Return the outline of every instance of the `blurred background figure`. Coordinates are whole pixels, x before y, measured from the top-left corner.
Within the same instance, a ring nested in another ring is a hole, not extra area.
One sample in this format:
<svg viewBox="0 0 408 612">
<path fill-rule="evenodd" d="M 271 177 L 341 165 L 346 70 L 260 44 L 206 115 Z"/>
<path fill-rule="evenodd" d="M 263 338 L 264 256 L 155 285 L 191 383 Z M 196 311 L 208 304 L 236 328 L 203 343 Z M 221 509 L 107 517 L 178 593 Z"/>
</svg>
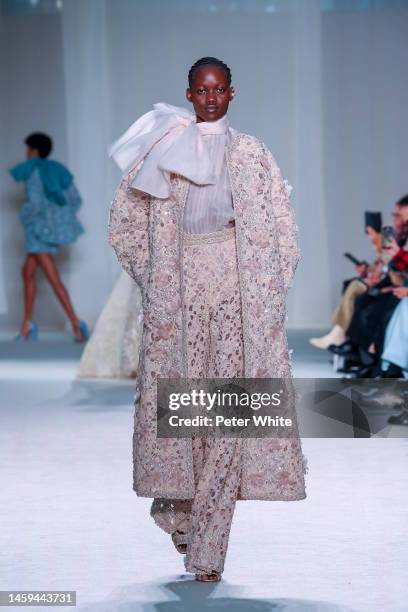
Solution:
<svg viewBox="0 0 408 612">
<path fill-rule="evenodd" d="M 332 316 L 333 327 L 327 334 L 319 338 L 310 338 L 310 343 L 315 347 L 321 349 L 327 349 L 331 346 L 338 346 L 344 343 L 346 339 L 346 333 L 354 314 L 354 307 L 357 297 L 366 292 L 368 288 L 375 286 L 385 276 L 386 266 L 391 257 L 388 251 L 383 246 L 382 215 L 378 212 L 365 212 L 365 231 L 376 255 L 375 259 L 370 265 L 366 262 L 360 262 L 348 254 L 345 255 L 354 262 L 358 276 L 344 281 L 342 297 Z M 394 229 L 401 228 L 401 220 L 399 216 L 394 216 Z"/>
<path fill-rule="evenodd" d="M 84 350 L 80 361 L 78 374 L 78 378 L 132 378 L 136 377 L 138 368 L 143 316 L 140 289 L 126 272 L 122 272 L 109 298 L 98 319 L 91 337 Z"/>
<path fill-rule="evenodd" d="M 396 201 L 393 212 L 393 227 L 382 226 L 381 213 L 366 213 L 366 231 L 378 257 L 370 267 L 364 262 L 357 262 L 357 270 L 360 274 L 359 278 L 348 282 L 340 303 L 333 317 L 334 327 L 327 335 L 320 338 L 311 338 L 310 342 L 318 348 L 326 349 L 343 358 L 337 371 L 352 377 L 381 378 L 400 378 L 405 376 L 406 362 L 406 349 L 404 345 L 406 314 L 405 305 L 401 304 L 408 295 L 408 242 L 407 238 L 408 218 L 408 194 Z"/>
<path fill-rule="evenodd" d="M 75 341 L 80 342 L 87 340 L 89 333 L 86 323 L 78 318 L 71 301 L 68 291 L 62 282 L 53 256 L 57 253 L 59 246 L 73 243 L 84 230 L 75 215 L 81 205 L 81 198 L 75 186 L 72 175 L 65 166 L 56 161 L 48 159 L 53 147 L 52 139 L 47 135 L 39 132 L 30 134 L 25 140 L 27 160 L 16 165 L 9 171 L 15 180 L 25 184 L 25 200 L 20 212 L 20 217 L 25 233 L 25 247 L 26 256 L 22 271 L 24 290 L 24 313 L 19 335 L 16 340 L 37 338 L 38 328 L 33 319 L 33 314 L 36 295 L 36 269 L 41 268 L 71 323 Z"/>
</svg>

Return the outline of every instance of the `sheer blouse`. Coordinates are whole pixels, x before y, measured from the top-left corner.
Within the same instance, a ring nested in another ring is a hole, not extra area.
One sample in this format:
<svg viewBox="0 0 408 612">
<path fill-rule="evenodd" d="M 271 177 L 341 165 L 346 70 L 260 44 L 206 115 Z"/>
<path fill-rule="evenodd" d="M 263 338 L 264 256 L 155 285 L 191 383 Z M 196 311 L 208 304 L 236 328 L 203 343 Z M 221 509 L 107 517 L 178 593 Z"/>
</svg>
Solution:
<svg viewBox="0 0 408 612">
<path fill-rule="evenodd" d="M 190 233 L 205 233 L 217 231 L 229 225 L 234 219 L 234 212 L 231 188 L 226 160 L 225 150 L 226 146 L 230 141 L 231 135 L 228 129 L 227 115 L 214 122 L 202 122 L 197 124 L 202 136 L 206 141 L 210 149 L 214 162 L 217 179 L 216 184 L 200 185 L 190 182 L 184 213 L 184 231 Z"/>
</svg>

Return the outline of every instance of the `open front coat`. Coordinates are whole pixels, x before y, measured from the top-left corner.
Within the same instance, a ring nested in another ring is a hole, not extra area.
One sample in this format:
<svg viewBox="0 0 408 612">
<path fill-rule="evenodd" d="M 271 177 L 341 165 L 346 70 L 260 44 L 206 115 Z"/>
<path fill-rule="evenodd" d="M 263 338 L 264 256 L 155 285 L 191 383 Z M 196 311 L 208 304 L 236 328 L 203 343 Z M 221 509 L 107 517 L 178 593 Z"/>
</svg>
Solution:
<svg viewBox="0 0 408 612">
<path fill-rule="evenodd" d="M 109 239 L 122 266 L 141 287 L 143 303 L 144 320 L 138 383 L 141 395 L 135 408 L 133 443 L 133 488 L 139 496 L 178 499 L 192 499 L 195 491 L 191 439 L 165 439 L 156 437 L 156 384 L 158 378 L 186 378 L 186 338 L 183 307 L 183 216 L 189 182 L 180 175 L 171 175 L 171 196 L 167 199 L 158 199 L 129 187 L 141 163 L 125 176 L 116 192 L 110 214 Z M 238 267 L 241 291 L 245 378 L 291 378 L 291 364 L 285 331 L 286 311 L 285 298 L 292 281 L 299 258 L 295 220 L 289 197 L 289 190 L 271 153 L 258 139 L 230 128 L 232 137 L 226 152 L 235 212 Z M 299 436 L 289 438 L 269 438 L 247 439 L 243 441 L 242 475 L 238 499 L 281 500 L 298 500 L 306 497 L 304 475 L 307 470 Z"/>
</svg>

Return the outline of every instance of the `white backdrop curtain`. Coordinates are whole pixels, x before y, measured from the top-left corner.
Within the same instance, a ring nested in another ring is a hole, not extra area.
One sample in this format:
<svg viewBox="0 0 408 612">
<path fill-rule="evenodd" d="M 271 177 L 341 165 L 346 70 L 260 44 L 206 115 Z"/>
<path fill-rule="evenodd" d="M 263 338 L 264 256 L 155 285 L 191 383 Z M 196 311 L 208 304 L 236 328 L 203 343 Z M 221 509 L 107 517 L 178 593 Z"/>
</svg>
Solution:
<svg viewBox="0 0 408 612">
<path fill-rule="evenodd" d="M 94 147 L 101 144 L 110 126 L 111 140 L 115 138 L 140 114 L 149 110 L 154 102 L 162 100 L 187 106 L 184 96 L 187 72 L 192 62 L 204 55 L 215 55 L 225 59 L 231 67 L 238 98 L 231 110 L 231 123 L 239 129 L 254 133 L 267 142 L 275 154 L 284 174 L 294 187 L 293 201 L 296 208 L 303 256 L 300 264 L 295 286 L 289 297 L 289 324 L 308 325 L 325 320 L 330 309 L 330 290 L 322 160 L 321 13 L 319 0 L 299 0 L 275 6 L 287 10 L 273 14 L 265 13 L 260 5 L 230 12 L 227 3 L 216 3 L 210 11 L 207 3 L 179 5 L 179 10 L 172 10 L 177 3 L 152 3 L 118 0 L 72 0 L 64 5 L 63 21 L 67 100 L 68 138 L 73 137 L 69 147 L 71 164 L 83 187 L 96 185 L 96 192 L 86 191 L 87 203 L 96 202 L 101 214 L 103 210 L 102 188 L 110 192 L 97 176 L 106 177 L 109 166 L 107 158 L 96 154 Z M 98 241 L 95 245 L 91 235 L 75 252 L 78 265 L 86 253 L 97 248 L 101 252 L 101 226 L 93 228 Z M 88 272 L 96 273 L 99 262 L 87 260 Z M 83 161 L 93 159 L 91 175 Z M 87 217 L 89 224 L 95 215 L 93 206 Z M 314 218 L 314 232 L 309 232 L 307 225 Z M 251 33 L 257 31 L 257 38 L 251 41 Z M 249 35 L 249 44 L 242 44 Z M 212 32 L 209 44 L 207 32 Z M 322 237 L 317 243 L 316 234 Z"/>
<path fill-rule="evenodd" d="M 63 4 L 62 24 L 67 136 L 68 164 L 75 177 L 83 199 L 81 219 L 87 233 L 71 250 L 71 274 L 69 280 L 69 290 L 76 298 L 77 309 L 86 320 L 95 321 L 95 306 L 101 308 L 111 289 L 113 278 L 110 272 L 111 250 L 107 242 L 108 207 L 110 194 L 110 165 L 107 158 L 107 150 L 109 143 L 110 107 L 109 98 L 109 69 L 107 47 L 106 0 L 71 0 Z"/>
<path fill-rule="evenodd" d="M 88 233 L 72 248 L 64 275 L 82 317 L 94 322 L 119 271 L 106 238 L 107 216 L 113 189 L 120 175 L 106 155 L 106 146 L 123 132 L 129 124 L 159 101 L 188 106 L 184 95 L 189 66 L 202 55 L 217 55 L 230 65 L 237 94 L 230 109 L 230 122 L 237 129 L 254 134 L 266 142 L 275 155 L 285 177 L 294 187 L 293 198 L 300 234 L 302 256 L 296 280 L 289 297 L 289 326 L 328 327 L 331 313 L 340 294 L 341 280 L 354 274 L 352 268 L 341 255 L 347 250 L 364 259 L 373 256 L 364 235 L 363 210 L 381 210 L 387 223 L 393 203 L 407 191 L 408 135 L 407 107 L 408 81 L 404 76 L 408 62 L 408 3 L 402 0 L 387 3 L 375 1 L 341 2 L 333 0 L 207 0 L 64 0 L 61 14 L 54 16 L 54 30 L 60 20 L 61 44 L 59 51 L 52 37 L 54 65 L 44 52 L 41 67 L 48 78 L 41 91 L 55 96 L 53 110 L 48 111 L 49 123 L 42 121 L 42 129 L 58 130 L 61 125 L 59 156 L 73 171 L 85 201 L 80 215 Z M 14 63 L 13 45 L 20 48 L 25 39 L 14 36 L 7 40 L 8 61 Z M 2 329 L 15 325 L 16 313 L 9 311 L 0 318 Z M 41 96 L 33 95 L 27 106 L 24 126 Z M 8 299 L 19 295 L 8 279 L 6 290 Z M 35 92 L 38 75 L 32 70 L 32 82 L 23 84 Z M 20 65 L 9 66 L 9 74 L 19 74 Z M 39 22 L 27 21 L 25 28 L 39 28 Z M 7 142 L 15 138 L 16 122 Z M 58 52 L 63 70 L 57 71 Z M 42 30 L 42 45 L 46 47 L 46 36 Z"/>
<path fill-rule="evenodd" d="M 0 315 L 7 316 L 8 307 L 8 303 L 6 287 L 6 279 L 4 267 L 5 266 L 4 255 L 0 259 Z M 5 206 L 0 206 L 0 221 L 1 241 L 4 242 L 4 236 L 3 229 L 7 221 L 7 216 L 5 210 Z M 0 138 L 4 137 L 5 131 L 5 112 L 3 104 L 1 104 L 0 111 Z M 1 52 L 0 57 L 0 74 L 5 75 L 5 57 Z M 0 13 L 0 41 L 4 34 L 4 21 Z M 2 168 L 6 162 L 7 164 L 7 159 L 3 152 L 0 152 L 0 163 Z M 2 173 L 2 178 L 4 175 L 4 169 Z M 1 194 L 3 197 L 3 189 Z M 2 248 L 2 256 L 4 252 Z"/>
<path fill-rule="evenodd" d="M 293 74 L 295 84 L 293 121 L 294 155 L 292 170 L 294 174 L 294 200 L 298 225 L 300 229 L 300 242 L 302 257 L 297 273 L 292 306 L 290 313 L 291 320 L 297 326 L 308 326 L 327 321 L 330 310 L 330 297 L 331 281 L 329 271 L 329 259 L 330 255 L 325 196 L 325 186 L 323 128 L 322 121 L 323 111 L 322 58 L 322 14 L 320 8 L 320 0 L 310 0 L 306 2 L 299 0 L 296 4 L 294 36 L 293 44 L 295 51 Z"/>
</svg>

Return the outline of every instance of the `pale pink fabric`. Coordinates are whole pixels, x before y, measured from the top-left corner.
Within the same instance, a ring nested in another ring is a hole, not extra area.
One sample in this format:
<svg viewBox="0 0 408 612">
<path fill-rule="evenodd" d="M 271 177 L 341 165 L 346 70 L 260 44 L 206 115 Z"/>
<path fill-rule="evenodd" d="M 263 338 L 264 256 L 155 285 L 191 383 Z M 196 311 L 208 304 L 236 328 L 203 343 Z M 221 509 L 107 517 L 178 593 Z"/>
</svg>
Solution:
<svg viewBox="0 0 408 612">
<path fill-rule="evenodd" d="M 183 257 L 186 286 L 184 306 L 187 318 L 188 376 L 192 378 L 234 378 L 243 376 L 243 338 L 240 293 L 234 228 L 223 230 L 221 240 L 214 241 L 211 234 L 186 238 Z M 157 524 L 166 532 L 172 535 L 175 543 L 187 543 L 186 571 L 196 574 L 223 573 L 233 515 L 241 480 L 242 458 L 242 438 L 213 438 L 193 438 L 192 442 L 195 491 L 194 500 L 172 500 L 157 498 L 152 503 L 151 514 Z M 207 291 L 202 291 L 204 285 Z"/>
<path fill-rule="evenodd" d="M 109 153 L 125 174 L 144 160 L 144 163 L 133 176 L 131 187 L 157 198 L 167 198 L 170 194 L 170 174 L 174 173 L 187 178 L 190 183 L 183 224 L 184 230 L 191 233 L 203 233 L 215 231 L 229 225 L 234 218 L 233 202 L 224 149 L 231 139 L 227 115 L 214 122 L 196 122 L 196 116 L 187 109 L 163 103 L 154 104 L 154 110 L 144 114 L 110 147 Z"/>
<path fill-rule="evenodd" d="M 189 361 L 185 350 L 188 327 L 184 307 L 185 281 L 181 255 L 186 239 L 181 224 L 189 182 L 181 176 L 171 175 L 171 196 L 165 200 L 150 197 L 131 187 L 137 167 L 124 178 L 116 193 L 110 215 L 109 238 L 122 265 L 142 288 L 144 322 L 138 383 L 140 399 L 135 410 L 135 424 L 133 442 L 134 489 L 139 496 L 173 499 L 192 499 L 195 494 L 192 447 L 191 440 L 156 437 L 157 413 L 157 378 L 186 377 Z M 291 419 L 296 423 L 294 392 L 291 388 L 291 364 L 285 329 L 285 295 L 292 283 L 299 256 L 295 218 L 289 199 L 290 188 L 283 178 L 272 154 L 260 140 L 230 128 L 233 139 L 227 150 L 227 161 L 236 216 L 236 242 L 243 323 L 245 376 L 249 378 L 281 378 L 288 397 L 288 409 Z M 242 440 L 242 471 L 238 499 L 297 500 L 306 498 L 304 475 L 307 466 L 296 431 L 291 439 L 263 438 Z M 204 294 L 208 288 L 204 285 L 200 288 Z"/>
<path fill-rule="evenodd" d="M 206 143 L 211 156 L 214 161 L 214 170 L 216 178 L 216 184 L 201 185 L 190 183 L 184 214 L 184 231 L 191 233 L 205 233 L 217 231 L 229 225 L 234 219 L 234 212 L 231 188 L 226 159 L 225 148 L 231 139 L 227 117 L 225 114 L 221 119 L 215 122 L 203 122 L 197 123 L 197 127 Z"/>
<path fill-rule="evenodd" d="M 216 183 L 216 177 L 213 158 L 205 140 L 202 135 L 206 130 L 205 126 L 197 130 L 196 116 L 187 109 L 170 105 L 166 103 L 158 103 L 154 105 L 154 110 L 144 114 L 109 148 L 109 154 L 123 171 L 124 177 L 137 166 L 137 171 L 133 173 L 131 187 L 157 198 L 166 199 L 171 195 L 171 174 L 177 174 L 197 184 L 204 185 Z M 222 123 L 217 132 L 226 130 Z M 226 117 L 218 121 L 226 121 Z M 138 166 L 143 159 L 143 165 Z"/>
</svg>

